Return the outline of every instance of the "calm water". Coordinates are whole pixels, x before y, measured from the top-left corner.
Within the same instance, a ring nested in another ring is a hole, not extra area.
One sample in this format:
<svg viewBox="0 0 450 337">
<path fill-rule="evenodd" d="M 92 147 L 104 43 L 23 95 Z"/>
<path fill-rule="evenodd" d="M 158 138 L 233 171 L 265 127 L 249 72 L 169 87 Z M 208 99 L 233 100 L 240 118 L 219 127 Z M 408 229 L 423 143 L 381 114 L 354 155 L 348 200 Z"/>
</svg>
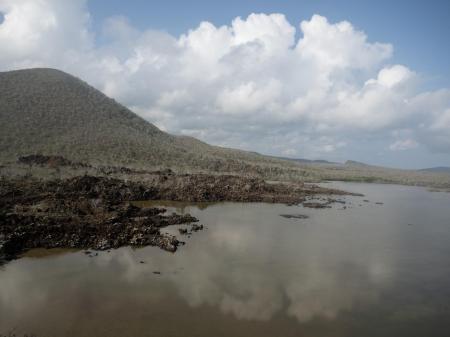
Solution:
<svg viewBox="0 0 450 337">
<path fill-rule="evenodd" d="M 312 336 L 450 336 L 450 193 L 429 192 L 422 188 L 385 185 L 334 183 L 336 187 L 363 193 L 366 197 L 347 197 L 347 210 L 338 204 L 331 209 L 315 210 L 280 205 L 225 203 L 204 207 L 174 205 L 177 211 L 191 213 L 207 225 L 207 229 L 186 239 L 187 244 L 174 255 L 152 247 L 137 249 L 124 248 L 90 258 L 80 251 L 37 251 L 0 268 L 0 333 L 33 333 L 39 336 Z M 278 214 L 309 214 L 309 219 L 285 219 Z"/>
</svg>

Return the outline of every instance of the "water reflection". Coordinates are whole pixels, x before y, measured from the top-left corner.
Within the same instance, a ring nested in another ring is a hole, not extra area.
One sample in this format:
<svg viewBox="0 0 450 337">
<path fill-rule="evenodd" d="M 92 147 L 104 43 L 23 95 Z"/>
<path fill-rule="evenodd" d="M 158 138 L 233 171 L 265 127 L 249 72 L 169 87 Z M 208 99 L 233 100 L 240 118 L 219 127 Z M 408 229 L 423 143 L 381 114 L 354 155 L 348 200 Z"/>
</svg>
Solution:
<svg viewBox="0 0 450 337">
<path fill-rule="evenodd" d="M 224 203 L 201 209 L 186 205 L 184 210 L 199 218 L 209 227 L 187 239 L 187 245 L 174 255 L 150 247 L 139 249 L 124 248 L 90 258 L 80 252 L 36 258 L 23 258 L 4 266 L 0 273 L 0 326 L 5 332 L 15 328 L 19 331 L 64 335 L 119 335 L 125 331 L 130 335 L 142 335 L 142 331 L 159 331 L 161 335 L 184 335 L 191 330 L 202 336 L 218 328 L 225 335 L 246 335 L 251 331 L 261 336 L 298 335 L 299 329 L 317 336 L 349 335 L 334 327 L 350 332 L 359 327 L 365 336 L 377 326 L 389 322 L 391 328 L 377 335 L 415 335 L 415 324 L 420 321 L 430 331 L 447 332 L 444 318 L 450 318 L 450 308 L 441 297 L 450 294 L 449 246 L 448 203 L 450 195 L 435 195 L 420 189 L 386 186 L 346 185 L 356 189 L 363 188 L 367 197 L 378 201 L 385 193 L 383 208 L 373 202 L 345 211 L 336 208 L 325 210 L 313 210 L 277 205 Z M 300 212 L 310 216 L 307 220 L 297 221 L 281 218 L 279 213 Z M 411 204 L 410 199 L 420 198 L 421 205 Z M 359 315 L 357 320 L 349 320 L 349 316 Z M 360 200 L 349 197 L 356 205 Z M 414 211 L 419 207 L 421 216 Z M 171 326 L 175 322 L 180 330 Z"/>
</svg>

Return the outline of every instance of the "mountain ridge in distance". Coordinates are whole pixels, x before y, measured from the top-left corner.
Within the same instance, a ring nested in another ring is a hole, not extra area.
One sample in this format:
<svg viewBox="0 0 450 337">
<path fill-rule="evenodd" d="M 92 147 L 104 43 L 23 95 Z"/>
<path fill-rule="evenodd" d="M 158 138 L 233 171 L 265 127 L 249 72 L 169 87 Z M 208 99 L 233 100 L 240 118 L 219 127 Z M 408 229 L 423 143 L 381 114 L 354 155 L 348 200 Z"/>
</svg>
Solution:
<svg viewBox="0 0 450 337">
<path fill-rule="evenodd" d="M 275 157 L 284 160 L 292 161 L 305 164 L 316 164 L 335 165 L 342 165 L 341 163 L 335 162 L 330 161 L 321 159 L 312 159 L 300 158 L 280 157 Z"/>
<path fill-rule="evenodd" d="M 450 174 L 450 167 L 443 166 L 439 166 L 437 167 L 426 168 L 422 169 L 421 169 L 417 171 L 425 172 L 442 173 L 446 173 Z"/>
</svg>

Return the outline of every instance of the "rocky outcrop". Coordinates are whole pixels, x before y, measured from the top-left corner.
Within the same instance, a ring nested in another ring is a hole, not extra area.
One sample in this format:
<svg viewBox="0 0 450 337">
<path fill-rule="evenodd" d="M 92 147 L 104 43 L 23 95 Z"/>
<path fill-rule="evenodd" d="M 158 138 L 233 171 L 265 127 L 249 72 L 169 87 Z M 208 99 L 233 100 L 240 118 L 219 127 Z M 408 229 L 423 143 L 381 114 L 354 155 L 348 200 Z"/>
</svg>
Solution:
<svg viewBox="0 0 450 337">
<path fill-rule="evenodd" d="M 162 234 L 160 228 L 173 225 L 197 222 L 191 215 L 165 214 L 165 209 L 155 208 L 139 208 L 129 203 L 138 200 L 173 200 L 199 202 L 233 201 L 244 202 L 275 202 L 291 204 L 298 204 L 304 202 L 308 196 L 320 194 L 343 194 L 344 192 L 322 188 L 313 185 L 297 184 L 270 184 L 261 179 L 227 175 L 218 176 L 201 174 L 191 175 L 176 175 L 171 172 L 162 171 L 153 174 L 151 179 L 144 182 L 130 181 L 102 176 L 78 176 L 63 180 L 58 179 L 43 181 L 30 177 L 24 177 L 12 179 L 0 179 L 0 255 L 7 259 L 13 258 L 27 249 L 36 248 L 86 248 L 102 250 L 128 245 L 137 246 L 153 245 L 172 252 L 176 250 L 180 242 L 175 237 Z M 188 234 L 203 229 L 203 225 L 192 225 L 190 232 L 181 230 L 179 234 Z M 303 203 L 307 207 L 314 206 Z"/>
<path fill-rule="evenodd" d="M 0 181 L 0 197 L 2 207 L 0 211 L 0 259 L 8 260 L 27 250 L 34 248 L 80 248 L 102 250 L 128 245 L 135 246 L 153 245 L 174 253 L 180 243 L 176 237 L 160 233 L 160 228 L 168 226 L 195 222 L 198 220 L 189 215 L 166 214 L 166 210 L 159 208 L 138 208 L 127 201 L 142 198 L 146 190 L 137 184 L 129 184 L 116 180 L 86 177 L 62 181 L 55 181 L 44 183 L 33 181 Z"/>
</svg>

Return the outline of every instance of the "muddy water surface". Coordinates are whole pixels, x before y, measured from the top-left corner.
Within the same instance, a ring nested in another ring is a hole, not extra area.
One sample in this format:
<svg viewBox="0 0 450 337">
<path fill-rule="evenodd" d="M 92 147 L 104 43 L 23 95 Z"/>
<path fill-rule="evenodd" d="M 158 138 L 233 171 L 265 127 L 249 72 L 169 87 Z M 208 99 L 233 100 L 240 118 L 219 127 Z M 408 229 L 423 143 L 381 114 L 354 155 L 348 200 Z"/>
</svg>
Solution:
<svg viewBox="0 0 450 337">
<path fill-rule="evenodd" d="M 90 257 L 82 251 L 32 251 L 22 258 L 0 267 L 0 333 L 33 334 L 42 336 L 332 336 L 450 336 L 450 193 L 430 192 L 422 188 L 389 185 L 333 183 L 333 187 L 364 193 L 365 197 L 345 197 L 347 205 L 337 204 L 330 209 L 307 209 L 296 206 L 230 203 L 191 205 L 177 203 L 168 205 L 173 211 L 190 213 L 208 228 L 189 237 L 181 236 L 187 243 L 174 254 L 150 247 L 140 249 L 122 248 Z M 308 215 L 307 219 L 285 218 L 279 214 Z M 166 228 L 168 232 L 178 233 L 177 228 Z"/>
</svg>

